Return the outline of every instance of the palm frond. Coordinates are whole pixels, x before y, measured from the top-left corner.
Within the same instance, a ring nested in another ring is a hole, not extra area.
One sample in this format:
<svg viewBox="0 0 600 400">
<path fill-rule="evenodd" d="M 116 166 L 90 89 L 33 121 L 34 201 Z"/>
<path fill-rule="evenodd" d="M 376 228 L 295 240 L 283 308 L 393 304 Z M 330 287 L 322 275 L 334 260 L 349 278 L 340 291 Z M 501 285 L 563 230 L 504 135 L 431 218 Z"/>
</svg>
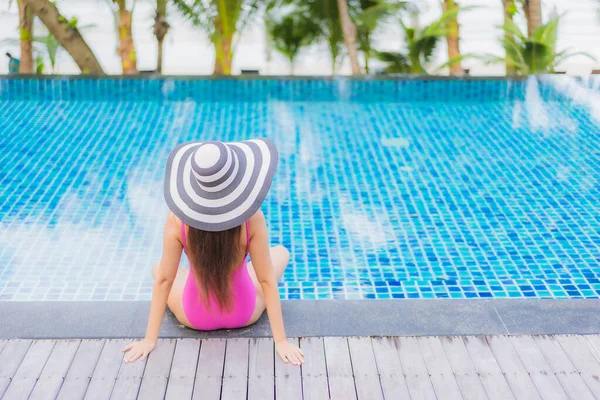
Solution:
<svg viewBox="0 0 600 400">
<path fill-rule="evenodd" d="M 213 20 L 215 16 L 215 11 L 210 8 L 203 0 L 172 0 L 174 5 L 183 17 L 193 25 L 204 30 L 210 35 L 214 29 Z"/>
<path fill-rule="evenodd" d="M 548 23 L 540 25 L 532 34 L 529 40 L 535 42 L 546 45 L 555 45 L 557 40 L 558 30 L 558 24 L 561 17 L 556 17 L 551 19 Z"/>
<path fill-rule="evenodd" d="M 453 57 L 446 62 L 436 67 L 433 71 L 434 74 L 439 72 L 445 68 L 461 63 L 464 60 L 473 59 L 477 59 L 482 60 L 483 58 L 480 54 L 472 53 L 466 53 L 468 54 L 464 54 Z"/>
<path fill-rule="evenodd" d="M 260 13 L 260 11 L 264 11 L 269 5 L 270 1 L 264 0 L 250 0 L 252 1 L 242 2 L 241 7 L 240 14 L 237 19 L 237 28 L 238 38 L 236 42 L 239 41 L 240 35 L 246 28 L 250 24 L 255 21 L 255 19 Z"/>
<path fill-rule="evenodd" d="M 576 56 L 583 56 L 588 58 L 592 61 L 596 62 L 597 60 L 592 54 L 585 52 L 572 52 L 567 49 L 555 54 L 554 63 L 557 66 L 562 62 L 569 58 Z"/>
<path fill-rule="evenodd" d="M 387 65 L 383 69 L 388 73 L 393 73 L 406 74 L 411 73 L 411 63 L 408 56 L 402 53 L 396 52 L 385 52 L 375 51 L 375 57 Z"/>
<path fill-rule="evenodd" d="M 436 20 L 421 30 L 421 36 L 438 36 L 440 31 L 446 28 L 449 23 L 456 19 L 459 13 L 473 9 L 475 7 L 455 7 L 446 11 Z"/>
<path fill-rule="evenodd" d="M 510 35 L 516 36 L 519 40 L 523 42 L 527 40 L 527 38 L 515 22 L 511 20 L 507 20 L 501 27 L 502 31 L 503 30 Z"/>
</svg>

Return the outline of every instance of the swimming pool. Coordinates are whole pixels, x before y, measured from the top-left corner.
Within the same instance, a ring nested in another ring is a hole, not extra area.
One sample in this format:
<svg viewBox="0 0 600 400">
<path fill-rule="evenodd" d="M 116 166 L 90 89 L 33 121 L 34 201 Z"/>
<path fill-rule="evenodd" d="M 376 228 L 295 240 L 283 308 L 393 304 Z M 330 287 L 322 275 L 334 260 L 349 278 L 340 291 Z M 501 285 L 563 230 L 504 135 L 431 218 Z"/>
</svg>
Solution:
<svg viewBox="0 0 600 400">
<path fill-rule="evenodd" d="M 252 80 L 2 79 L 0 87 L 0 300 L 148 300 L 151 292 L 150 267 L 160 259 L 163 221 L 167 211 L 161 192 L 166 156 L 177 143 L 193 140 L 240 140 L 262 136 L 274 139 L 281 153 L 280 164 L 270 194 L 263 205 L 273 244 L 282 243 L 291 250 L 292 260 L 279 289 L 283 299 L 487 298 L 516 297 L 553 298 L 600 297 L 600 80 L 583 80 L 562 76 L 518 81 L 492 80 Z"/>
</svg>

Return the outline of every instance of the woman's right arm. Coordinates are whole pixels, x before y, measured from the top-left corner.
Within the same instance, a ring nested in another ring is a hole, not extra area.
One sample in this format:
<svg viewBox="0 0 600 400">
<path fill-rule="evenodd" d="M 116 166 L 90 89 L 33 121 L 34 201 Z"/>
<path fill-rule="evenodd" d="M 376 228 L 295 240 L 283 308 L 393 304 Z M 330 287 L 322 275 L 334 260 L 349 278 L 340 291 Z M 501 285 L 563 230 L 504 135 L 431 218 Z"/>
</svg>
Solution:
<svg viewBox="0 0 600 400">
<path fill-rule="evenodd" d="M 138 359 L 143 360 L 155 347 L 158 339 L 160 328 L 166 308 L 169 294 L 177 273 L 183 247 L 179 239 L 179 225 L 174 215 L 169 213 L 165 225 L 163 239 L 163 251 L 160 263 L 155 278 L 152 291 L 152 297 L 149 317 L 146 334 L 143 340 L 130 344 L 124 348 L 126 362 L 132 362 Z"/>
</svg>

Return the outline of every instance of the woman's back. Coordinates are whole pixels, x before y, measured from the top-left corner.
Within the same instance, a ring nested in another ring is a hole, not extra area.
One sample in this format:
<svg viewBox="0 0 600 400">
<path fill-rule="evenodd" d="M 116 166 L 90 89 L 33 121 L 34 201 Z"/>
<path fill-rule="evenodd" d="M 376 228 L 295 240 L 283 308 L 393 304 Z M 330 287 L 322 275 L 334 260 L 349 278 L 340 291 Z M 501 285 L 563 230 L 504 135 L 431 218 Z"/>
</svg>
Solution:
<svg viewBox="0 0 600 400">
<path fill-rule="evenodd" d="M 203 297 L 200 293 L 194 271 L 197 266 L 193 266 L 190 258 L 190 269 L 183 292 L 182 303 L 185 314 L 194 328 L 204 330 L 211 330 L 244 326 L 250 319 L 254 310 L 256 301 L 256 290 L 248 271 L 247 257 L 250 243 L 249 224 L 245 222 L 245 254 L 242 261 L 232 272 L 230 289 L 231 311 L 222 310 L 215 296 L 210 293 L 208 297 L 209 307 L 202 301 Z M 181 221 L 181 234 L 184 250 L 187 255 L 187 242 L 186 225 Z"/>
</svg>

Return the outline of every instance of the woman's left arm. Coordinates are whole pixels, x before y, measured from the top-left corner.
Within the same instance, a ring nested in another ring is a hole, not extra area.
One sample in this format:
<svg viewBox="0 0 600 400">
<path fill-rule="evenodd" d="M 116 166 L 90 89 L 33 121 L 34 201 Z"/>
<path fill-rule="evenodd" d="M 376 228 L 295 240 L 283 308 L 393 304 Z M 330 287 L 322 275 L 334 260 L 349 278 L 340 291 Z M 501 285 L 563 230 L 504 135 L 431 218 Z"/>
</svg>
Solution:
<svg viewBox="0 0 600 400">
<path fill-rule="evenodd" d="M 304 355 L 301 349 L 287 341 L 285 332 L 277 281 L 271 260 L 267 227 L 262 212 L 258 212 L 251 220 L 252 234 L 250 245 L 250 254 L 255 271 L 265 297 L 266 310 L 268 315 L 277 352 L 284 362 L 290 362 L 298 366 L 304 362 Z"/>
<path fill-rule="evenodd" d="M 147 328 L 144 339 L 126 346 L 123 350 L 125 353 L 125 362 L 132 362 L 138 359 L 143 360 L 156 346 L 161 325 L 167 305 L 167 300 L 177 273 L 182 251 L 182 245 L 179 239 L 179 235 L 178 224 L 173 214 L 169 213 L 165 223 L 163 239 L 163 250 L 161 260 L 155 276 L 152 292 L 151 304 Z"/>
</svg>

